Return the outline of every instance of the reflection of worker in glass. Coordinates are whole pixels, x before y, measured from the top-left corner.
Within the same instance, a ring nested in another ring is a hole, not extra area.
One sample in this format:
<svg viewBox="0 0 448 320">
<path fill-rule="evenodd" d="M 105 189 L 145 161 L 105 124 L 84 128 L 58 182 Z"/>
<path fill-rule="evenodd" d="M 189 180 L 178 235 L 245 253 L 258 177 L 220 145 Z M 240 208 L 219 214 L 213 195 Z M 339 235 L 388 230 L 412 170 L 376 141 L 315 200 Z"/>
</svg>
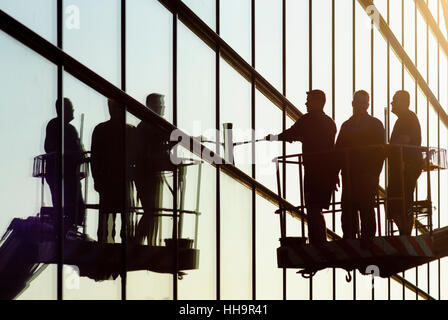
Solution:
<svg viewBox="0 0 448 320">
<path fill-rule="evenodd" d="M 68 98 L 64 98 L 64 147 L 63 152 L 64 166 L 63 170 L 64 192 L 64 214 L 65 218 L 64 225 L 67 230 L 83 224 L 84 218 L 84 204 L 81 193 L 80 172 L 80 165 L 85 159 L 83 150 L 81 146 L 77 131 L 70 123 L 74 118 L 74 112 L 72 103 Z M 61 206 L 61 196 L 59 191 L 58 174 L 59 163 L 57 158 L 58 147 L 61 146 L 61 125 L 62 111 L 61 100 L 56 100 L 56 107 L 57 117 L 49 121 L 46 130 L 46 134 L 44 147 L 47 154 L 49 154 L 47 158 L 46 169 L 47 170 L 46 179 L 51 191 L 53 206 L 56 208 Z"/>
<path fill-rule="evenodd" d="M 98 238 L 98 242 L 114 242 L 115 234 L 115 223 L 116 213 L 124 213 L 131 206 L 132 192 L 130 174 L 131 166 L 134 160 L 132 154 L 125 149 L 125 137 L 128 142 L 132 141 L 135 128 L 127 124 L 125 132 L 125 108 L 113 100 L 109 99 L 108 104 L 110 116 L 110 120 L 99 124 L 95 128 L 92 135 L 91 154 L 91 162 L 92 174 L 94 181 L 94 188 L 99 194 L 100 199 L 99 203 Z M 126 216 L 128 229 L 126 231 L 128 236 L 132 234 L 130 220 L 130 215 L 128 212 Z M 125 236 L 121 232 L 121 239 Z M 122 224 L 124 220 L 122 215 Z M 113 221 L 109 221 L 111 217 Z"/>
<path fill-rule="evenodd" d="M 138 224 L 136 231 L 136 242 L 142 244 L 147 237 L 147 244 L 152 246 L 156 245 L 157 236 L 160 218 L 158 217 L 159 210 L 162 206 L 162 191 L 163 183 L 162 171 L 167 170 L 172 170 L 172 167 L 169 156 L 169 135 L 164 135 L 153 125 L 146 121 L 141 121 L 136 130 L 136 180 L 137 195 L 141 202 L 144 213 Z M 164 95 L 154 93 L 147 96 L 146 102 L 146 106 L 158 115 L 163 116 L 165 108 L 164 99 Z"/>
<path fill-rule="evenodd" d="M 337 129 L 334 121 L 323 112 L 326 101 L 325 93 L 319 90 L 314 90 L 307 93 L 307 100 L 306 104 L 308 113 L 304 115 L 289 129 L 277 136 L 267 136 L 267 140 L 278 140 L 291 142 L 296 141 L 302 142 L 302 147 L 304 155 L 304 179 L 305 201 L 308 217 L 308 231 L 310 242 L 315 243 L 325 242 L 327 240 L 325 220 L 322 214 L 322 208 L 329 208 L 332 192 L 335 191 L 337 178 L 334 168 L 331 154 L 307 155 L 305 154 L 332 152 L 334 147 L 334 141 Z"/>
<path fill-rule="evenodd" d="M 342 194 L 342 226 L 344 238 L 354 239 L 359 229 L 358 210 L 361 218 L 361 237 L 366 238 L 374 237 L 376 233 L 375 209 L 375 198 L 378 192 L 379 184 L 379 176 L 381 172 L 384 160 L 384 155 L 383 146 L 385 142 L 385 132 L 384 127 L 380 120 L 369 115 L 367 111 L 369 107 L 369 94 L 364 91 L 357 91 L 354 95 L 352 104 L 353 108 L 353 116 L 342 125 L 336 144 L 336 149 L 338 151 L 338 165 L 342 172 L 343 189 Z"/>
<path fill-rule="evenodd" d="M 412 208 L 413 200 L 413 193 L 416 186 L 416 182 L 422 171 L 422 152 L 412 148 L 412 146 L 421 147 L 421 129 L 419 121 L 415 113 L 409 110 L 410 102 L 410 94 L 406 91 L 399 91 L 394 94 L 392 104 L 392 111 L 398 118 L 394 126 L 390 141 L 390 145 L 409 145 L 409 148 L 403 148 L 402 160 L 401 162 L 400 147 L 391 148 L 391 153 L 389 157 L 388 214 L 388 218 L 393 219 L 399 229 L 401 235 L 410 235 L 413 227 L 413 212 Z M 405 210 L 403 210 L 403 197 L 404 195 Z"/>
</svg>

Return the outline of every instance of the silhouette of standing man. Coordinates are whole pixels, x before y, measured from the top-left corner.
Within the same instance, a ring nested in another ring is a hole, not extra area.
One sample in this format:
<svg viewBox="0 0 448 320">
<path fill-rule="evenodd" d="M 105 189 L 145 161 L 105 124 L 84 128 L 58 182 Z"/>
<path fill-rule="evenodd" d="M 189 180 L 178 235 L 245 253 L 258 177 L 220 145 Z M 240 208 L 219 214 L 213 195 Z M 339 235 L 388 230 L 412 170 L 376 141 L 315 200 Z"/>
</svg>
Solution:
<svg viewBox="0 0 448 320">
<path fill-rule="evenodd" d="M 99 124 L 95 128 L 92 135 L 91 154 L 91 166 L 95 189 L 99 194 L 100 199 L 99 203 L 98 238 L 98 242 L 102 243 L 107 242 L 114 242 L 115 234 L 115 223 L 116 213 L 122 213 L 122 225 L 126 218 L 128 228 L 126 231 L 127 236 L 132 235 L 132 226 L 130 223 L 130 213 L 126 213 L 126 207 L 131 207 L 132 191 L 132 182 L 130 172 L 134 161 L 132 152 L 126 154 L 127 150 L 125 145 L 125 141 L 133 141 L 135 127 L 126 124 L 126 130 L 125 132 L 125 123 L 124 108 L 115 101 L 109 98 L 108 103 L 110 120 Z M 121 238 L 124 238 L 123 229 L 122 227 Z M 107 240 L 110 235 L 112 240 Z M 113 217 L 110 223 L 110 217 Z"/>
<path fill-rule="evenodd" d="M 379 176 L 381 172 L 384 160 L 383 146 L 385 142 L 385 132 L 384 127 L 380 120 L 369 115 L 367 111 L 369 107 L 370 101 L 369 95 L 365 90 L 355 92 L 352 103 L 353 109 L 353 116 L 342 125 L 336 144 L 336 150 L 342 152 L 338 152 L 338 169 L 342 171 L 342 180 L 343 184 L 342 195 L 342 226 L 344 238 L 354 239 L 359 229 L 358 210 L 361 218 L 361 237 L 366 238 L 374 237 L 376 233 L 375 206 L 375 197 L 377 194 L 379 186 Z M 379 148 L 362 148 L 368 146 L 373 146 L 378 144 Z"/>
<path fill-rule="evenodd" d="M 325 93 L 320 90 L 307 91 L 307 100 L 306 105 L 308 113 L 299 118 L 295 124 L 290 128 L 277 136 L 267 135 L 266 140 L 276 140 L 292 142 L 297 141 L 302 142 L 302 146 L 304 157 L 304 179 L 305 201 L 308 217 L 308 232 L 310 243 L 321 243 L 327 241 L 325 220 L 322 214 L 323 208 L 329 208 L 332 193 L 336 188 L 337 177 L 332 162 L 332 158 L 331 154 L 323 154 L 332 152 L 334 148 L 334 141 L 337 130 L 334 121 L 323 112 L 326 101 Z M 307 153 L 324 153 L 320 155 L 307 155 Z"/>
<path fill-rule="evenodd" d="M 156 244 L 160 218 L 157 214 L 162 205 L 163 170 L 174 170 L 175 167 L 171 164 L 169 156 L 170 147 L 169 136 L 163 134 L 147 121 L 141 121 L 137 127 L 136 132 L 136 181 L 137 195 L 141 202 L 143 207 L 144 213 L 137 226 L 136 231 L 136 242 L 142 244 L 147 237 L 147 244 L 154 247 Z M 158 115 L 163 116 L 165 108 L 164 96 L 160 94 L 154 93 L 147 96 L 146 102 L 146 106 Z"/>
<path fill-rule="evenodd" d="M 65 218 L 64 224 L 66 231 L 73 228 L 76 232 L 76 226 L 83 226 L 84 218 L 84 203 L 81 192 L 80 173 L 80 166 L 85 160 L 84 152 L 81 145 L 76 128 L 69 123 L 74 119 L 74 112 L 72 103 L 68 98 L 64 98 L 63 102 L 64 106 L 64 148 L 63 152 L 64 168 L 63 174 L 64 188 L 64 212 Z M 53 207 L 57 208 L 61 205 L 60 198 L 61 198 L 58 181 L 58 170 L 59 166 L 57 152 L 61 145 L 61 133 L 62 111 L 61 100 L 56 100 L 56 109 L 57 117 L 49 121 L 46 128 L 46 134 L 44 146 L 45 151 L 48 155 L 46 165 L 46 180 L 50 188 L 52 199 Z"/>
<path fill-rule="evenodd" d="M 405 207 L 403 211 L 403 201 L 400 199 L 389 199 L 388 217 L 394 220 L 400 232 L 400 235 L 410 235 L 413 227 L 413 194 L 418 178 L 422 171 L 422 152 L 416 149 L 403 147 L 403 161 L 402 163 L 399 148 L 393 148 L 389 157 L 389 175 L 388 196 L 398 198 L 404 197 Z M 419 121 L 415 113 L 409 110 L 410 102 L 410 94 L 406 91 L 397 91 L 395 94 L 391 103 L 392 107 L 392 111 L 398 118 L 393 129 L 390 141 L 391 146 L 396 145 L 407 145 L 421 147 L 421 129 Z"/>
</svg>

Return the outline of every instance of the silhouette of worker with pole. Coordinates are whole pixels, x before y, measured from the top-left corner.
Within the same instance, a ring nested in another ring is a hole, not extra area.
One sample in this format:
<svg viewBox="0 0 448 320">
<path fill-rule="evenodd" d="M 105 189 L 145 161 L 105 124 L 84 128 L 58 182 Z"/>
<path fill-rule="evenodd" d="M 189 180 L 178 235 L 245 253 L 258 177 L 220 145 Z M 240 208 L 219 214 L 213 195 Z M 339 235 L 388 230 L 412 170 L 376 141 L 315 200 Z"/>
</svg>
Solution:
<svg viewBox="0 0 448 320">
<path fill-rule="evenodd" d="M 91 166 L 95 189 L 99 194 L 100 199 L 99 203 L 98 238 L 98 242 L 102 243 L 109 242 L 114 242 L 115 234 L 115 225 L 116 213 L 122 213 L 122 226 L 127 225 L 127 230 L 121 229 L 121 238 L 128 237 L 133 235 L 130 212 L 127 212 L 132 205 L 132 167 L 135 161 L 130 143 L 134 138 L 134 134 L 135 127 L 125 124 L 125 108 L 117 103 L 115 100 L 109 99 L 108 104 L 110 120 L 99 124 L 95 128 L 92 135 L 91 152 Z M 113 221 L 109 221 L 111 217 Z"/>
<path fill-rule="evenodd" d="M 358 210 L 361 218 L 361 238 L 372 238 L 376 235 L 375 200 L 379 187 L 379 176 L 382 170 L 384 159 L 385 129 L 380 120 L 369 115 L 367 111 L 370 103 L 369 95 L 365 90 L 355 92 L 352 103 L 353 111 L 353 116 L 342 125 L 336 144 L 336 149 L 338 157 L 338 171 L 342 169 L 342 215 L 341 219 L 344 238 L 354 239 L 359 231 Z"/>
<path fill-rule="evenodd" d="M 55 208 L 61 207 L 61 192 L 59 189 L 59 173 L 58 149 L 62 146 L 61 139 L 61 124 L 64 123 L 63 130 L 64 141 L 63 158 L 63 176 L 64 202 L 64 227 L 66 231 L 71 230 L 76 231 L 76 226 L 82 226 L 84 221 L 85 207 L 82 196 L 80 178 L 80 165 L 86 160 L 84 151 L 81 145 L 77 130 L 70 123 L 74 118 L 74 112 L 72 102 L 67 98 L 63 98 L 63 108 L 60 100 L 56 100 L 56 109 L 57 117 L 49 121 L 46 128 L 46 134 L 44 148 L 47 154 L 46 165 L 46 180 L 50 188 L 53 206 Z M 62 116 L 64 116 L 64 120 L 62 122 Z"/>
<path fill-rule="evenodd" d="M 332 152 L 334 148 L 334 141 L 337 130 L 334 121 L 323 112 L 326 101 L 326 97 L 324 92 L 320 90 L 307 91 L 307 100 L 306 105 L 308 113 L 299 118 L 295 124 L 290 128 L 277 136 L 269 135 L 265 139 L 272 141 L 280 140 L 289 142 L 298 141 L 302 142 L 302 148 L 304 156 L 304 182 L 305 204 L 308 216 L 308 232 L 310 243 L 321 243 L 327 241 L 326 228 L 325 220 L 322 213 L 323 208 L 329 208 L 333 191 L 336 189 L 337 178 L 333 164 L 332 157 Z M 306 154 L 321 153 L 320 155 L 308 155 Z"/>
<path fill-rule="evenodd" d="M 410 94 L 406 91 L 402 90 L 396 92 L 391 103 L 392 107 L 392 111 L 398 118 L 393 129 L 390 140 L 391 149 L 389 157 L 389 173 L 388 196 L 388 218 L 393 220 L 397 226 L 401 235 L 411 235 L 414 220 L 413 209 L 413 194 L 418 179 L 422 171 L 422 152 L 415 147 L 421 147 L 421 129 L 419 121 L 415 113 L 409 110 L 410 102 Z"/>
</svg>

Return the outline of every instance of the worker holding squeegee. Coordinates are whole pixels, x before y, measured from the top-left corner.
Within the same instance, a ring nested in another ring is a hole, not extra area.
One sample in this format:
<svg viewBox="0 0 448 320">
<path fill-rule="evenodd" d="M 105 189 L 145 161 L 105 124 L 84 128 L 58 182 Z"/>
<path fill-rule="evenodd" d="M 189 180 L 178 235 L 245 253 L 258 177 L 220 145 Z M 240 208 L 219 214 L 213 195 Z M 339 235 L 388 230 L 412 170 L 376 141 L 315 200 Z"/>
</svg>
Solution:
<svg viewBox="0 0 448 320">
<path fill-rule="evenodd" d="M 308 235 L 310 243 L 321 243 L 327 241 L 325 220 L 322 213 L 324 208 L 329 209 L 332 194 L 338 183 L 338 178 L 334 168 L 334 163 L 332 153 L 334 146 L 334 142 L 337 129 L 333 120 L 325 114 L 323 110 L 326 102 L 325 92 L 318 90 L 307 91 L 307 113 L 298 119 L 296 123 L 289 129 L 278 135 L 269 135 L 264 138 L 269 141 L 285 141 L 289 142 L 300 141 L 302 145 L 304 168 L 304 183 L 305 205 L 308 217 Z M 317 153 L 321 154 L 313 155 Z"/>
</svg>

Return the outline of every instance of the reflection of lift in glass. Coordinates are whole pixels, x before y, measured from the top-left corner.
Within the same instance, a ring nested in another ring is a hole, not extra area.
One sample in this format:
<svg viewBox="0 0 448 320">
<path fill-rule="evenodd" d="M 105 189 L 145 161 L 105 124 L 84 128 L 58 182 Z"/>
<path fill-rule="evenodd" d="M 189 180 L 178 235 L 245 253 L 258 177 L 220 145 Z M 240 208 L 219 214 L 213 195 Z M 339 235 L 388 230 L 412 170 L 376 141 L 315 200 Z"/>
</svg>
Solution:
<svg viewBox="0 0 448 320">
<path fill-rule="evenodd" d="M 197 269 L 199 265 L 199 251 L 197 247 L 198 235 L 198 224 L 202 161 L 191 159 L 181 158 L 180 164 L 162 174 L 177 177 L 177 191 L 168 185 L 172 193 L 177 192 L 178 205 L 177 209 L 161 208 L 156 208 L 162 217 L 169 217 L 173 220 L 173 227 L 172 238 L 160 240 L 157 246 L 140 245 L 128 240 L 126 244 L 126 271 L 147 270 L 162 273 L 169 273 L 177 275 L 181 279 L 185 275 L 184 271 Z M 56 223 L 56 210 L 52 207 L 45 207 L 44 202 L 44 192 L 46 169 L 46 158 L 52 155 L 45 154 L 35 157 L 33 165 L 33 176 L 42 180 L 40 195 L 42 205 L 39 213 L 26 219 L 14 218 L 0 242 L 0 299 L 13 299 L 49 264 L 58 263 L 58 237 Z M 82 230 L 78 232 L 70 231 L 65 235 L 62 262 L 67 265 L 75 265 L 79 268 L 80 276 L 85 276 L 98 281 L 116 278 L 122 270 L 123 246 L 118 243 L 104 243 L 100 244 L 87 236 L 85 222 Z M 197 166 L 196 204 L 192 211 L 185 208 L 186 176 L 188 167 Z M 186 214 L 195 216 L 193 239 L 182 238 L 184 231 L 184 218 Z M 87 190 L 89 175 L 88 161 L 81 166 L 81 174 L 80 179 L 84 179 L 84 201 L 87 203 Z M 127 214 L 141 214 L 141 208 L 133 207 Z M 98 204 L 86 204 L 86 209 L 99 209 Z"/>
<path fill-rule="evenodd" d="M 277 176 L 278 196 L 282 199 L 282 186 L 281 169 L 289 165 L 297 166 L 299 171 L 300 197 L 300 205 L 295 208 L 286 208 L 280 200 L 279 208 L 276 212 L 280 216 L 281 244 L 277 251 L 278 267 L 300 269 L 298 273 L 307 278 L 312 276 L 320 270 L 328 268 L 340 268 L 349 271 L 357 269 L 363 274 L 371 274 L 374 266 L 379 270 L 380 276 L 387 277 L 408 269 L 440 258 L 448 254 L 448 227 L 434 230 L 432 226 L 432 211 L 430 171 L 447 169 L 446 150 L 435 148 L 419 148 L 424 155 L 422 166 L 427 182 L 427 199 L 413 202 L 413 212 L 415 219 L 415 226 L 419 233 L 415 236 L 396 236 L 390 221 L 385 236 L 381 232 L 380 206 L 387 208 L 387 196 L 385 190 L 380 188 L 376 201 L 378 237 L 367 239 L 348 239 L 340 239 L 335 233 L 331 233 L 334 240 L 323 244 L 308 244 L 304 227 L 302 222 L 301 237 L 287 237 L 286 232 L 286 212 L 299 212 L 303 217 L 305 211 L 303 181 L 303 154 L 298 154 L 275 158 Z M 340 202 L 333 202 L 332 209 L 323 213 L 333 213 L 342 212 Z M 403 149 L 409 146 L 400 146 L 400 153 L 402 160 Z M 387 145 L 386 152 L 392 147 Z M 404 201 L 403 192 L 400 198 Z M 350 281 L 350 275 L 346 281 Z"/>
</svg>

